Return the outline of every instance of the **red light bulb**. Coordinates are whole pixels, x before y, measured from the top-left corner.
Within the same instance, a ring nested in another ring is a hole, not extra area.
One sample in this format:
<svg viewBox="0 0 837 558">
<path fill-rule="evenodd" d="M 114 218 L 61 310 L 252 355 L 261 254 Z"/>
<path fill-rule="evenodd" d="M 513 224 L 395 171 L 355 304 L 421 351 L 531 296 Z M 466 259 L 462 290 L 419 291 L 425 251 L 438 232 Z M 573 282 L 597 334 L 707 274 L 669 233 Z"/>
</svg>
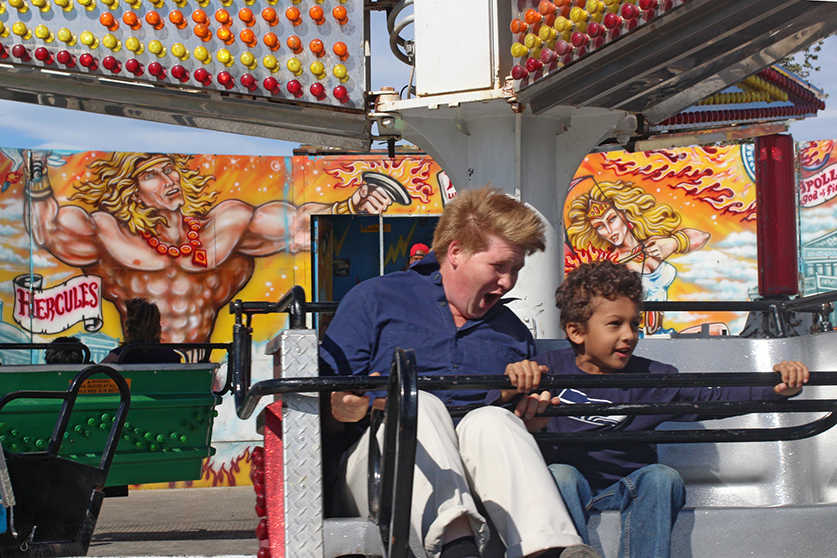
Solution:
<svg viewBox="0 0 837 558">
<path fill-rule="evenodd" d="M 639 0 L 639 6 L 641 10 L 646 11 L 651 11 L 656 10 L 657 6 L 657 0 Z"/>
<path fill-rule="evenodd" d="M 241 76 L 240 81 L 241 85 L 251 91 L 258 89 L 258 86 L 255 78 L 249 73 L 246 73 Z"/>
<path fill-rule="evenodd" d="M 525 65 L 527 70 L 530 72 L 536 72 L 542 69 L 543 65 L 538 59 L 532 58 L 528 58 Z"/>
<path fill-rule="evenodd" d="M 37 60 L 46 64 L 52 63 L 52 56 L 48 49 L 44 47 L 37 47 L 34 52 L 34 56 Z"/>
<path fill-rule="evenodd" d="M 131 58 L 125 62 L 125 70 L 137 76 L 143 74 L 144 70 L 143 66 L 137 59 Z"/>
<path fill-rule="evenodd" d="M 192 76 L 196 79 L 195 80 L 201 83 L 205 86 L 207 86 L 212 82 L 212 77 L 210 73 L 204 68 L 197 68 Z"/>
<path fill-rule="evenodd" d="M 65 50 L 61 50 L 56 54 L 56 58 L 59 63 L 66 66 L 71 67 L 75 67 L 75 60 L 72 54 Z"/>
<path fill-rule="evenodd" d="M 573 45 L 577 48 L 585 46 L 589 42 L 589 38 L 586 33 L 577 32 L 573 32 L 571 36 L 571 41 Z"/>
<path fill-rule="evenodd" d="M 516 64 L 518 65 L 514 65 L 511 71 L 512 78 L 516 80 L 526 79 L 529 74 L 527 70 L 522 65 Z"/>
<path fill-rule="evenodd" d="M 21 44 L 17 44 L 12 47 L 12 55 L 17 58 L 26 61 L 30 59 L 30 56 L 27 49 Z"/>
<path fill-rule="evenodd" d="M 121 65 L 118 60 L 114 57 L 109 55 L 102 59 L 102 66 L 113 73 L 119 73 L 121 70 Z"/>
<path fill-rule="evenodd" d="M 628 20 L 632 20 L 638 17 L 639 13 L 639 9 L 634 4 L 628 3 L 622 4 L 621 13 L 622 17 Z"/>
<path fill-rule="evenodd" d="M 325 88 L 320 82 L 315 82 L 310 86 L 309 90 L 312 95 L 319 100 L 323 100 L 326 97 Z"/>
<path fill-rule="evenodd" d="M 148 70 L 149 74 L 158 78 L 159 79 L 164 79 L 166 76 L 165 68 L 163 67 L 161 63 L 155 61 L 148 64 Z"/>
<path fill-rule="evenodd" d="M 83 53 L 79 58 L 79 62 L 83 67 L 87 68 L 92 71 L 96 69 L 98 65 L 96 59 L 92 55 L 88 53 Z"/>
<path fill-rule="evenodd" d="M 603 26 L 595 21 L 588 22 L 587 33 L 590 37 L 594 38 L 602 34 L 604 30 Z"/>
<path fill-rule="evenodd" d="M 235 83 L 234 79 L 230 73 L 225 71 L 223 71 L 218 74 L 217 79 L 218 83 L 224 86 L 225 88 L 230 89 L 234 87 Z"/>
<path fill-rule="evenodd" d="M 573 48 L 571 44 L 563 40 L 558 39 L 555 44 L 555 50 L 558 55 L 563 56 L 571 53 Z"/>
<path fill-rule="evenodd" d="M 615 13 L 608 12 L 604 17 L 603 20 L 604 25 L 609 29 L 613 29 L 622 25 L 622 18 Z"/>
<path fill-rule="evenodd" d="M 342 103 L 348 103 L 349 99 L 348 91 L 346 87 L 342 85 L 337 85 L 333 90 L 333 96 Z"/>
<path fill-rule="evenodd" d="M 181 82 L 186 82 L 189 78 L 188 72 L 184 66 L 178 64 L 171 68 L 171 73 L 172 77 L 173 77 Z"/>
<path fill-rule="evenodd" d="M 263 85 L 265 89 L 273 94 L 279 93 L 280 86 L 279 82 L 273 77 L 268 77 L 263 80 Z"/>
<path fill-rule="evenodd" d="M 297 80 L 292 80 L 287 83 L 286 87 L 289 93 L 290 93 L 296 97 L 300 97 L 302 94 L 302 87 L 301 83 Z"/>
</svg>

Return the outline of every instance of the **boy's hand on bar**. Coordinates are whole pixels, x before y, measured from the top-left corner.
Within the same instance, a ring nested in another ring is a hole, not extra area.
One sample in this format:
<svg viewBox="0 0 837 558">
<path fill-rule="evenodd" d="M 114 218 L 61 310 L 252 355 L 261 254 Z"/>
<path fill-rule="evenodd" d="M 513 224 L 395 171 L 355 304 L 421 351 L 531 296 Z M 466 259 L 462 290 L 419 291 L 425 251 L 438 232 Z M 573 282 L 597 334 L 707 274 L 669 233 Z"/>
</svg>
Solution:
<svg viewBox="0 0 837 558">
<path fill-rule="evenodd" d="M 795 395 L 801 392 L 804 384 L 808 382 L 810 375 L 808 368 L 802 362 L 796 361 L 783 361 L 773 366 L 773 370 L 781 374 L 781 382 L 774 387 L 774 391 L 778 394 L 787 397 Z"/>
</svg>

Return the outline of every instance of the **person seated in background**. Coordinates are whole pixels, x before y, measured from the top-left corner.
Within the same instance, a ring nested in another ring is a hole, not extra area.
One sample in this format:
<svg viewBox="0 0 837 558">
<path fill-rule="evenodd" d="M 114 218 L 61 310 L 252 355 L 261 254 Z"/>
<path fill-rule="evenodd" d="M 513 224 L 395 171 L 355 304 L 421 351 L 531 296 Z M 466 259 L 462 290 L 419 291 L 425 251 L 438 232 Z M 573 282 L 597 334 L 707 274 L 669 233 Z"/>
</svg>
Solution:
<svg viewBox="0 0 837 558">
<path fill-rule="evenodd" d="M 407 268 L 420 261 L 430 252 L 430 248 L 426 244 L 422 243 L 416 243 L 411 246 L 410 250 L 410 254 L 407 266 Z"/>
<path fill-rule="evenodd" d="M 670 556 L 671 532 L 679 512 L 685 502 L 685 485 L 678 471 L 659 462 L 655 444 L 567 445 L 543 446 L 544 455 L 578 533 L 588 542 L 587 520 L 591 511 L 617 510 L 621 512 L 622 528 L 618 558 L 665 558 Z M 567 376 L 591 374 L 674 374 L 678 371 L 673 366 L 633 355 L 638 339 L 643 290 L 640 275 L 621 264 L 602 261 L 581 265 L 570 273 L 555 294 L 561 322 L 572 347 L 538 355 L 534 361 L 524 361 L 508 365 L 506 373 L 512 378 L 529 377 L 525 385 L 537 385 L 541 374 Z M 599 403 L 618 404 L 723 401 L 774 400 L 798 395 L 809 378 L 808 368 L 800 362 L 786 361 L 773 366 L 782 377 L 774 387 L 668 387 L 661 383 L 653 387 L 563 389 L 551 400 L 552 404 Z M 653 430 L 667 420 L 692 421 L 718 417 L 693 415 L 560 416 L 549 419 L 547 429 L 553 432 L 579 432 L 605 429 L 627 431 Z"/>
<path fill-rule="evenodd" d="M 50 344 L 50 347 L 46 349 L 45 356 L 45 360 L 46 364 L 81 364 L 85 363 L 84 354 L 80 346 L 82 343 L 77 337 L 69 336 L 64 336 L 53 339 Z"/>
<path fill-rule="evenodd" d="M 109 352 L 101 363 L 181 363 L 181 355 L 169 347 L 156 347 L 152 345 L 160 343 L 161 335 L 161 317 L 157 305 L 140 298 L 133 298 L 127 302 L 124 337 L 123 343 Z"/>
</svg>

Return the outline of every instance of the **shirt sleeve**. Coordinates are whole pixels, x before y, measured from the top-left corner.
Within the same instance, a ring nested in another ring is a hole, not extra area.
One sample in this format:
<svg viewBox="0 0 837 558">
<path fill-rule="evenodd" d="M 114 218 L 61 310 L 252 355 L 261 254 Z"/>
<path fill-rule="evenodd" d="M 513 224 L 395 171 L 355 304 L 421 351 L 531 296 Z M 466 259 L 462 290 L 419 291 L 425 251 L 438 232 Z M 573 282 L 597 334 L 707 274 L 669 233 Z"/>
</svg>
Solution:
<svg viewBox="0 0 837 558">
<path fill-rule="evenodd" d="M 319 356 L 320 376 L 339 375 L 368 374 L 375 344 L 377 328 L 373 319 L 376 311 L 375 299 L 367 293 L 369 285 L 362 283 L 348 292 L 341 301 L 319 347 Z"/>
</svg>

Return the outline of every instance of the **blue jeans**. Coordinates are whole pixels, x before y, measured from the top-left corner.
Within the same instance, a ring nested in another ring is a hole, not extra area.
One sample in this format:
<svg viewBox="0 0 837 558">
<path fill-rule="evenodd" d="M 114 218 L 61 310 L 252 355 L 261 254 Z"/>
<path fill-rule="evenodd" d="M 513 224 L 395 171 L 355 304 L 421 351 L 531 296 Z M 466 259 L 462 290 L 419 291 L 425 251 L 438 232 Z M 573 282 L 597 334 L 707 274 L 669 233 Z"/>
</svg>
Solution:
<svg viewBox="0 0 837 558">
<path fill-rule="evenodd" d="M 670 558 L 671 531 L 678 514 L 685 502 L 685 487 L 682 479 L 677 471 L 665 465 L 653 464 L 638 469 L 607 488 L 594 495 L 586 478 L 574 467 L 562 464 L 552 464 L 549 468 L 558 487 L 578 533 L 588 545 L 587 521 L 591 511 L 619 510 L 621 514 L 621 532 L 618 558 Z"/>
</svg>

